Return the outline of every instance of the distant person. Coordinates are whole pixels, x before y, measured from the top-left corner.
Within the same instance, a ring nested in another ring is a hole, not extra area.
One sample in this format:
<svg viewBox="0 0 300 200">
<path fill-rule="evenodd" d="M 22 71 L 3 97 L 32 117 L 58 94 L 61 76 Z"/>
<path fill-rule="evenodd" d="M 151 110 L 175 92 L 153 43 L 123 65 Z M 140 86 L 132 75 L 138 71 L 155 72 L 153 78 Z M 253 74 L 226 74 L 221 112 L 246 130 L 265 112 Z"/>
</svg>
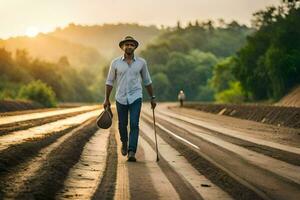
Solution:
<svg viewBox="0 0 300 200">
<path fill-rule="evenodd" d="M 115 79 L 117 82 L 116 95 L 115 95 L 118 118 L 118 127 L 122 144 L 121 152 L 124 157 L 128 154 L 128 161 L 136 161 L 135 155 L 137 148 L 139 132 L 139 121 L 142 102 L 142 91 L 141 78 L 146 88 L 151 100 L 151 108 L 155 110 L 156 104 L 155 97 L 153 92 L 152 83 L 146 62 L 143 58 L 134 55 L 135 50 L 139 44 L 132 36 L 126 36 L 123 40 L 119 42 L 119 47 L 124 51 L 124 55 L 115 58 L 111 63 L 106 81 L 106 90 L 105 99 L 103 105 L 104 108 L 111 105 L 109 99 Z M 130 129 L 129 140 L 127 131 L 128 119 L 128 111 L 130 115 Z M 129 147 L 128 144 L 128 139 L 129 141 Z"/>
<path fill-rule="evenodd" d="M 180 107 L 184 106 L 183 105 L 183 101 L 185 100 L 185 95 L 183 91 L 184 90 L 180 90 L 179 94 L 178 95 L 178 99 L 180 103 Z"/>
</svg>

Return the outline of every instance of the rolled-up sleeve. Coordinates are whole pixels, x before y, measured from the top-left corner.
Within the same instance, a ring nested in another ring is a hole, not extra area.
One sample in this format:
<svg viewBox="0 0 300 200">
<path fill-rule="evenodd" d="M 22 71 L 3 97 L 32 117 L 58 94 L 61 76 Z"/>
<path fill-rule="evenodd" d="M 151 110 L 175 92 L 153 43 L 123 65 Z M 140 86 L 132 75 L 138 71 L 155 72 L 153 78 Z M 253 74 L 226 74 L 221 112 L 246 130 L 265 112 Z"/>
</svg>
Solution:
<svg viewBox="0 0 300 200">
<path fill-rule="evenodd" d="M 107 73 L 106 85 L 110 85 L 113 86 L 115 78 L 115 69 L 114 62 L 111 62 L 108 74 Z"/>
<path fill-rule="evenodd" d="M 146 61 L 145 61 L 142 68 L 141 73 L 142 78 L 143 80 L 143 84 L 146 86 L 151 84 L 152 82 L 148 69 Z"/>
</svg>

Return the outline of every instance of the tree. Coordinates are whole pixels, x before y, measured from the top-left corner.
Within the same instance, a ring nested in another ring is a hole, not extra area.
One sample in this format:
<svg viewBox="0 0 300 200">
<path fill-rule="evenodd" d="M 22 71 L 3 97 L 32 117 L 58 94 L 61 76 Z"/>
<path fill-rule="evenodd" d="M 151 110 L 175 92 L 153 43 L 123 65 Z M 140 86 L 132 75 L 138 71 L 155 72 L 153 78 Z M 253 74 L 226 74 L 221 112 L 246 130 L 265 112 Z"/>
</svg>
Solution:
<svg viewBox="0 0 300 200">
<path fill-rule="evenodd" d="M 71 67 L 67 57 L 61 57 L 57 63 L 46 62 L 40 59 L 32 59 L 26 50 L 17 50 L 14 58 L 12 54 L 4 49 L 0 49 L 0 98 L 5 99 L 7 98 L 14 99 L 18 97 L 18 93 L 21 87 L 35 80 L 40 80 L 48 85 L 54 92 L 58 101 L 66 101 L 70 102 L 74 101 L 78 102 L 89 101 L 94 101 L 96 98 L 96 93 L 94 97 L 90 87 L 92 81 L 94 84 L 95 76 L 90 75 L 90 71 L 79 71 Z"/>
<path fill-rule="evenodd" d="M 160 100 L 167 100 L 167 97 L 169 92 L 170 86 L 170 82 L 166 74 L 159 72 L 160 73 L 156 73 L 152 78 L 153 86 L 155 90 L 156 95 L 157 93 L 157 98 Z"/>
<path fill-rule="evenodd" d="M 177 21 L 177 30 L 181 30 L 182 29 L 181 24 L 181 22 L 179 21 Z"/>
<path fill-rule="evenodd" d="M 229 88 L 229 83 L 236 80 L 236 79 L 233 74 L 232 71 L 236 62 L 234 57 L 227 57 L 216 64 L 213 69 L 213 75 L 210 81 L 211 86 L 215 89 L 216 92 L 220 92 Z"/>
<path fill-rule="evenodd" d="M 156 64 L 163 64 L 163 65 L 167 63 L 169 57 L 170 49 L 169 45 L 165 42 L 157 44 L 152 44 L 147 46 L 146 50 L 145 50 L 141 52 L 141 56 L 145 58 L 146 59 L 149 66 Z"/>
<path fill-rule="evenodd" d="M 33 101 L 38 102 L 43 105 L 47 107 L 54 107 L 56 104 L 56 99 L 55 94 L 51 87 L 39 80 L 31 82 L 28 85 L 22 86 L 19 92 L 19 98 L 28 99 Z"/>
<path fill-rule="evenodd" d="M 240 82 L 230 82 L 229 85 L 230 85 L 229 89 L 223 90 L 222 92 L 216 93 L 215 98 L 217 102 L 222 103 L 240 103 L 244 102 L 244 93 L 242 88 Z"/>
<path fill-rule="evenodd" d="M 233 70 L 236 77 L 241 83 L 243 88 L 248 92 L 253 94 L 254 100 L 271 99 L 277 100 L 300 82 L 300 61 L 299 57 L 300 53 L 300 30 L 294 27 L 300 27 L 300 14 L 299 1 L 284 1 L 283 4 L 277 7 L 268 7 L 266 10 L 260 11 L 254 14 L 255 19 L 253 21 L 257 29 L 258 29 L 256 33 L 248 37 L 247 44 L 237 53 L 237 64 Z"/>
</svg>

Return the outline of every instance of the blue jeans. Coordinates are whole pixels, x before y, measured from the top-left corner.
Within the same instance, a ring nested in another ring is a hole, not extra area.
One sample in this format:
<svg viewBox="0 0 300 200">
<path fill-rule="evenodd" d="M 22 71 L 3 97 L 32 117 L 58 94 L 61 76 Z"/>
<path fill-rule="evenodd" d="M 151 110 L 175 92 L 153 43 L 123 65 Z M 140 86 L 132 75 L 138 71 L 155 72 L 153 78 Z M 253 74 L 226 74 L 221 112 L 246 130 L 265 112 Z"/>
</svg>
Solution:
<svg viewBox="0 0 300 200">
<path fill-rule="evenodd" d="M 127 129 L 128 121 L 128 111 L 130 115 L 130 127 L 129 144 L 128 151 L 131 151 L 136 152 L 137 148 L 139 132 L 139 121 L 142 102 L 142 98 L 137 98 L 133 103 L 126 105 L 120 104 L 120 103 L 116 101 L 116 104 L 118 116 L 118 127 L 120 135 L 120 138 L 123 143 L 127 143 L 128 141 L 128 133 Z"/>
</svg>

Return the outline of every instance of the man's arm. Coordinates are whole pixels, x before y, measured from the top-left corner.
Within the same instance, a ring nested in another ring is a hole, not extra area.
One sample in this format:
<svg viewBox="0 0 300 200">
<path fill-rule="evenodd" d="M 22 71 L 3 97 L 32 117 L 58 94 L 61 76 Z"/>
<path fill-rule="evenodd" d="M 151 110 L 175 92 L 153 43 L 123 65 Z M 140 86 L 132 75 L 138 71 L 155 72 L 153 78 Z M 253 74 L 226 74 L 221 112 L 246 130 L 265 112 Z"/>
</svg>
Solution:
<svg viewBox="0 0 300 200">
<path fill-rule="evenodd" d="M 149 95 L 151 98 L 153 95 L 153 91 L 152 84 L 150 84 L 144 87 L 146 88 Z"/>
<path fill-rule="evenodd" d="M 152 98 L 154 95 L 152 86 L 152 82 L 149 71 L 148 72 L 148 68 L 147 65 L 146 60 L 142 68 L 141 72 L 141 76 L 143 80 L 145 87 L 146 88 L 149 95 L 151 99 L 151 107 L 153 110 L 156 106 L 156 103 L 154 98 Z"/>
<path fill-rule="evenodd" d="M 109 97 L 110 97 L 111 92 L 113 88 L 113 84 L 116 77 L 115 78 L 115 74 L 116 72 L 112 61 L 109 68 L 109 70 L 106 81 L 105 92 L 105 97 L 104 101 L 103 106 L 105 109 L 108 105 L 110 107 L 111 104 L 110 103 Z"/>
<path fill-rule="evenodd" d="M 111 105 L 110 102 L 109 98 L 112 90 L 113 88 L 114 87 L 110 85 L 106 85 L 105 94 L 105 99 L 103 105 L 104 108 L 106 108 L 106 106 L 110 106 Z"/>
<path fill-rule="evenodd" d="M 154 109 L 155 109 L 156 105 L 156 103 L 155 99 L 151 98 L 154 96 L 153 91 L 152 84 L 147 85 L 145 86 L 149 95 L 151 99 L 151 108 Z"/>
</svg>

